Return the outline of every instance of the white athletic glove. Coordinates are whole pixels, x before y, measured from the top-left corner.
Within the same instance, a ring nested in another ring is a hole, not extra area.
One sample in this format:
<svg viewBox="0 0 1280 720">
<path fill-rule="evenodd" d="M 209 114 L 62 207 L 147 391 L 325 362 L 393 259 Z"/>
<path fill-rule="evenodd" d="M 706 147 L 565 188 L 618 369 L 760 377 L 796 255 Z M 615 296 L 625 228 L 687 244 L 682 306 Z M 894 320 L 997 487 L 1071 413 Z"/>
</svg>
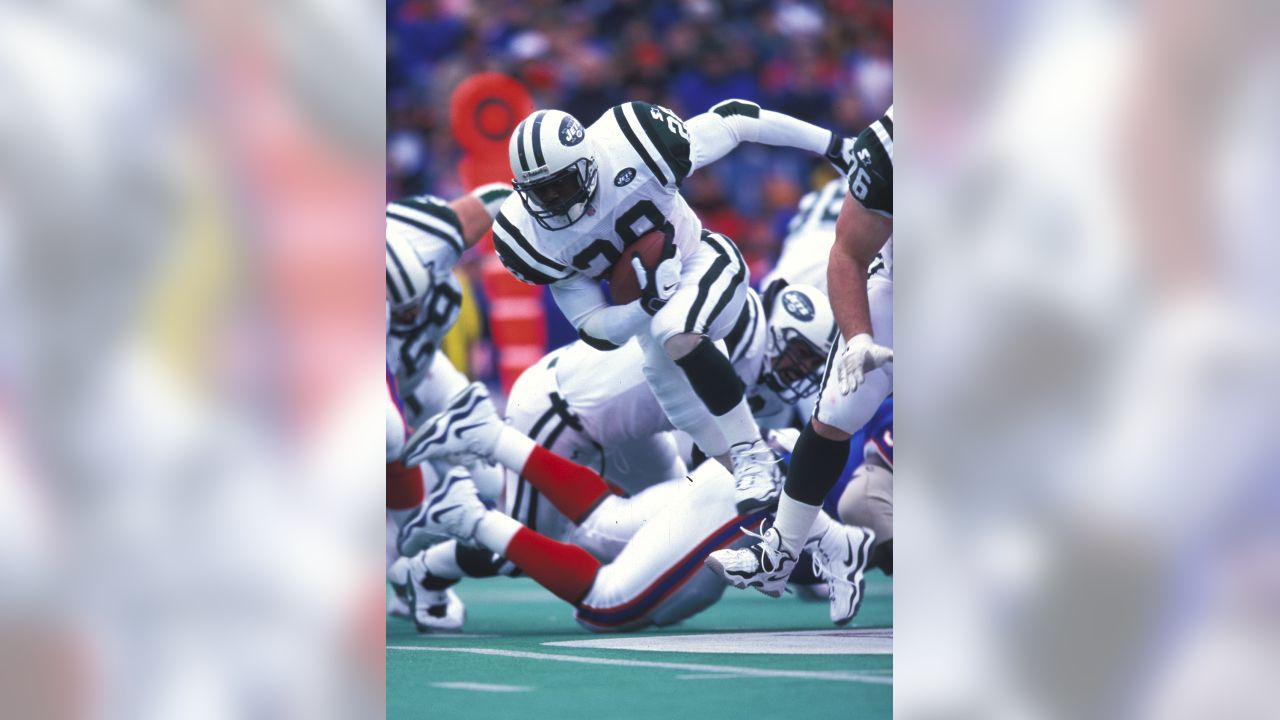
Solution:
<svg viewBox="0 0 1280 720">
<path fill-rule="evenodd" d="M 632 257 L 631 263 L 641 290 L 641 307 L 650 315 L 656 314 L 677 291 L 682 270 L 682 264 L 678 256 L 674 242 L 668 237 L 660 260 L 654 269 L 647 268 L 638 257 Z"/>
<path fill-rule="evenodd" d="M 836 361 L 836 371 L 839 392 L 843 395 L 847 395 L 854 391 L 861 383 L 865 374 L 874 370 L 893 360 L 893 352 L 891 348 L 877 345 L 869 334 L 860 333 L 847 341 L 844 350 Z"/>
</svg>

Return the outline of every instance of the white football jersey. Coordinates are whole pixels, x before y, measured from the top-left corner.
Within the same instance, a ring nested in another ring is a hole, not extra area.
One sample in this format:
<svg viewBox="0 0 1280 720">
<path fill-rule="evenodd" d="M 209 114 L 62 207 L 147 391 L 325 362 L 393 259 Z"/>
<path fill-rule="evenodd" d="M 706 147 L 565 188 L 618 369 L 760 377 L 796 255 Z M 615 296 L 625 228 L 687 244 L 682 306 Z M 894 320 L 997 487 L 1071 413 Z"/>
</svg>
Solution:
<svg viewBox="0 0 1280 720">
<path fill-rule="evenodd" d="M 409 329 L 394 328 L 387 333 L 387 359 L 403 393 L 411 393 L 431 365 L 435 350 L 458 316 L 462 300 L 461 287 L 452 271 L 464 249 L 460 220 L 446 202 L 437 197 L 422 195 L 395 201 L 387 205 L 387 236 L 399 235 L 412 246 L 427 275 L 429 288 L 416 288 L 409 283 L 408 276 L 391 263 L 387 270 L 387 289 L 389 300 L 394 304 L 425 291 L 421 314 Z"/>
<path fill-rule="evenodd" d="M 559 351 L 553 369 L 559 391 L 582 421 L 588 435 L 599 444 L 612 444 L 649 436 L 671 428 L 670 423 L 647 383 L 643 372 L 644 356 L 638 343 L 633 339 L 616 350 L 606 352 L 592 348 L 584 342 L 577 341 Z"/>
<path fill-rule="evenodd" d="M 611 108 L 585 131 L 593 147 L 597 169 L 597 189 L 582 218 L 567 228 L 551 231 L 538 224 L 527 211 L 518 193 L 511 195 L 503 205 L 493 227 L 495 249 L 505 266 L 518 278 L 532 284 L 550 284 L 577 274 L 604 280 L 625 247 L 652 230 L 670 226 L 682 256 L 691 257 L 701 240 L 702 224 L 677 189 L 691 169 L 689 138 L 683 122 L 667 109 L 641 102 L 631 102 Z"/>
</svg>

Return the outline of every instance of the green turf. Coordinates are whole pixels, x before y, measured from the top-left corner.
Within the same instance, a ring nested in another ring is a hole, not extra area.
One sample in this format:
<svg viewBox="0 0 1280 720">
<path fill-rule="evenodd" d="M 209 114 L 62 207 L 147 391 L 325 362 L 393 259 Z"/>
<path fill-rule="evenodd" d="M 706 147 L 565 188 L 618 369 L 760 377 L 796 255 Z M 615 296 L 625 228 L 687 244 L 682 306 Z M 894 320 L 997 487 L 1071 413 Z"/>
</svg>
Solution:
<svg viewBox="0 0 1280 720">
<path fill-rule="evenodd" d="M 855 671 L 878 677 L 892 677 L 891 655 L 762 655 L 635 651 L 545 646 L 546 642 L 606 637 L 583 631 L 572 618 L 572 609 L 527 578 L 466 581 L 456 589 L 468 607 L 465 633 L 447 637 L 418 634 L 407 620 L 387 619 L 387 718 L 630 718 L 714 718 L 743 715 L 764 717 L 793 708 L 803 708 L 803 717 L 885 718 L 891 716 L 892 684 L 788 678 L 725 676 L 669 668 L 619 667 L 449 652 L 399 650 L 395 647 L 480 648 L 632 660 L 810 671 Z M 804 601 L 789 595 L 777 600 L 730 588 L 718 604 L 679 625 L 642 631 L 648 634 L 661 634 L 830 629 L 826 603 Z M 866 599 L 852 627 L 892 627 L 892 582 L 877 571 L 868 574 Z M 528 687 L 528 691 L 498 693 L 431 686 L 440 682 L 467 682 Z"/>
</svg>

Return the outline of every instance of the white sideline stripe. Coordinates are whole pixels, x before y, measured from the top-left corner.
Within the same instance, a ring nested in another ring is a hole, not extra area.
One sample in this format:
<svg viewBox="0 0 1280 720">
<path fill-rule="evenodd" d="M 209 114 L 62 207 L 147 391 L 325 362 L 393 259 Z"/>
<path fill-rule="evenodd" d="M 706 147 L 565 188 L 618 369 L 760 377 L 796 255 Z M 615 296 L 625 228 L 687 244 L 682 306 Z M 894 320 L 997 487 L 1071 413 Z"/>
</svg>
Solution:
<svg viewBox="0 0 1280 720">
<path fill-rule="evenodd" d="M 725 679 L 740 679 L 743 675 L 732 673 L 712 673 L 708 674 L 681 674 L 676 676 L 677 679 L 684 680 L 702 680 Z"/>
<path fill-rule="evenodd" d="M 462 631 L 442 631 L 433 630 L 423 633 L 419 633 L 418 638 L 423 640 L 436 639 L 475 639 L 499 637 L 495 634 L 482 634 L 470 633 Z"/>
<path fill-rule="evenodd" d="M 565 602 L 538 586 L 538 588 L 528 590 L 473 590 L 469 588 L 466 597 L 466 602 L 491 602 L 513 604 L 542 603 L 559 605 L 563 606 Z M 468 635 L 468 633 L 457 633 L 461 635 Z"/>
<path fill-rule="evenodd" d="M 672 653 L 715 653 L 753 655 L 891 655 L 893 650 L 893 628 L 831 628 L 817 631 L 731 632 L 671 635 L 615 635 L 577 640 L 546 642 L 546 646 Z"/>
<path fill-rule="evenodd" d="M 532 690 L 532 687 L 524 686 L 467 682 L 432 682 L 430 685 L 437 688 L 450 689 L 471 690 L 483 692 L 526 692 Z"/>
<path fill-rule="evenodd" d="M 628 667 L 640 667 L 679 670 L 701 673 L 728 673 L 745 676 L 823 680 L 891 685 L 892 678 L 856 672 L 838 671 L 773 670 L 749 667 L 606 658 L 481 648 L 404 646 L 388 646 L 386 650 L 421 652 L 451 652 L 561 662 Z"/>
</svg>

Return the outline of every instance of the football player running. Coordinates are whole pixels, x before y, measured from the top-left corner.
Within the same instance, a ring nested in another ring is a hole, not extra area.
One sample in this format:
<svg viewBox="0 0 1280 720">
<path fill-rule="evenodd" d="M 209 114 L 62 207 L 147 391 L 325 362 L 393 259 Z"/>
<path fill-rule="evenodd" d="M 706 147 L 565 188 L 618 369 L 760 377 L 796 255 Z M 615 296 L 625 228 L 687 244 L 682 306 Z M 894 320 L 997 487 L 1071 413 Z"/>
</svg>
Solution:
<svg viewBox="0 0 1280 720">
<path fill-rule="evenodd" d="M 835 241 L 829 257 L 828 278 L 832 308 L 842 334 L 829 359 L 814 415 L 804 428 L 796 446 L 774 524 L 762 532 L 760 542 L 750 547 L 712 552 L 706 564 L 738 588 L 753 587 L 770 596 L 779 594 L 790 576 L 827 493 L 832 489 L 848 459 L 850 436 L 869 421 L 892 389 L 891 275 L 892 271 L 892 106 L 884 115 L 856 137 L 855 165 L 848 174 L 849 195 L 845 197 L 837 222 Z"/>
<path fill-rule="evenodd" d="M 701 562 L 711 550 L 746 542 L 741 526 L 765 521 L 767 510 L 738 511 L 733 475 L 714 459 L 703 463 L 685 478 L 671 479 L 628 499 L 614 494 L 596 472 L 554 454 L 500 420 L 479 384 L 473 384 L 460 400 L 426 423 L 409 441 L 404 462 L 428 461 L 454 465 L 431 495 L 429 504 L 410 522 L 422 524 L 423 532 L 453 539 L 499 555 L 576 608 L 576 618 L 585 628 L 600 632 L 633 630 L 650 624 L 667 625 L 689 617 L 716 602 L 726 584 Z M 523 477 L 577 527 L 595 527 L 597 535 L 615 544 L 592 552 L 578 545 L 558 541 L 482 504 L 463 464 L 473 464 L 478 459 L 491 459 Z M 814 571 L 831 587 L 831 620 L 842 625 L 854 617 L 862 598 L 862 574 L 874 536 L 869 530 L 842 525 L 824 514 L 813 526 Z"/>
<path fill-rule="evenodd" d="M 549 286 L 556 302 L 584 341 L 602 349 L 615 349 L 636 336 L 643 353 L 645 375 L 668 418 L 706 452 L 732 468 L 740 511 L 769 507 L 778 497 L 779 473 L 775 457 L 762 440 L 741 385 L 727 357 L 713 344 L 730 333 L 746 300 L 748 269 L 735 245 L 724 236 L 706 231 L 678 191 L 684 179 L 745 141 L 800 148 L 826 157 L 843 170 L 851 165 L 854 141 L 749 102 L 729 99 L 685 123 L 668 109 L 638 101 L 613 107 L 587 129 L 573 116 L 557 110 L 539 110 L 522 121 L 510 139 L 509 158 L 518 197 L 507 200 L 494 225 L 495 247 L 505 266 L 522 281 Z M 655 229 L 668 238 L 662 260 L 650 268 L 634 261 L 641 298 L 625 305 L 609 306 L 597 281 L 606 278 L 626 247 Z"/>
<path fill-rule="evenodd" d="M 399 452 L 392 449 L 402 444 L 405 430 L 442 409 L 452 395 L 466 388 L 468 381 L 438 349 L 440 341 L 456 319 L 463 295 L 452 270 L 463 252 L 482 238 L 502 202 L 512 193 L 507 184 L 488 184 L 450 202 L 425 194 L 388 203 L 385 245 L 387 316 L 386 340 L 388 397 L 386 486 L 388 515 L 397 534 L 411 514 L 419 508 L 425 496 L 422 467 L 407 468 L 398 462 Z M 419 625 L 461 625 L 461 602 L 449 592 L 422 595 L 413 613 Z M 399 592 L 388 600 L 388 613 L 399 616 L 410 615 L 407 593 Z M 395 568 L 396 544 L 388 541 L 388 572 Z M 441 619 L 427 613 L 429 608 L 449 608 Z M 488 485 L 500 487 L 501 478 L 495 475 Z M 393 576 L 393 587 L 402 587 Z"/>
</svg>

